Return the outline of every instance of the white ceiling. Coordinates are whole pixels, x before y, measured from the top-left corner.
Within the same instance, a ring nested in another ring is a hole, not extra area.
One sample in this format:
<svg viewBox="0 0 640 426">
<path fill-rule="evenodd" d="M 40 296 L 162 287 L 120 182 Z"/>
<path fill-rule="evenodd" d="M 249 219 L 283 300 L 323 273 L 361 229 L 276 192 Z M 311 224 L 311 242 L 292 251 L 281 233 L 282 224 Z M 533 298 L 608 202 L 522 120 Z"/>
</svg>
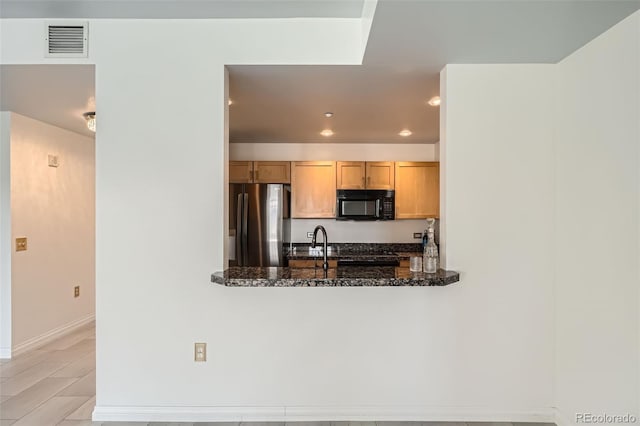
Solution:
<svg viewBox="0 0 640 426">
<path fill-rule="evenodd" d="M 1 65 L 0 70 L 0 110 L 11 111 L 94 138 L 94 133 L 88 130 L 82 114 L 88 111 L 95 111 L 95 105 L 94 78 L 95 74 L 93 65 Z"/>
<path fill-rule="evenodd" d="M 200 18 L 292 18 L 300 17 L 311 18 L 361 18 L 364 0 L 2 0 L 2 16 L 9 18 L 138 18 L 142 19 L 157 18 L 171 18 L 175 19 Z"/>
<path fill-rule="evenodd" d="M 438 140 L 438 109 L 425 105 L 426 100 L 439 92 L 439 72 L 446 63 L 555 63 L 640 8 L 640 0 L 543 1 L 539 0 L 466 1 L 450 0 L 379 0 L 362 66 L 230 66 L 230 95 L 234 102 L 230 117 L 230 141 L 235 142 L 405 142 L 430 143 Z M 360 16 L 364 0 L 211 0 L 65 1 L 1 0 L 3 17 L 14 15 L 57 17 L 73 17 L 70 11 L 86 17 L 88 10 L 96 15 L 118 13 L 132 17 L 153 17 L 158 14 L 168 17 L 188 17 L 197 12 L 199 18 L 215 12 L 217 17 Z M 94 109 L 94 68 L 90 66 L 52 65 L 25 66 L 3 65 L 0 69 L 2 89 L 0 106 L 73 131 L 92 136 L 85 126 L 81 113 Z M 330 138 L 321 137 L 318 132 L 330 126 L 336 134 Z M 414 132 L 409 138 L 402 138 L 396 134 L 405 127 Z M 336 114 L 331 120 L 322 115 L 328 109 Z"/>
<path fill-rule="evenodd" d="M 230 141 L 235 142 L 390 142 L 398 140 L 405 142 L 436 142 L 439 138 L 438 110 L 424 105 L 425 101 L 439 92 L 439 72 L 447 63 L 556 63 L 627 16 L 640 8 L 640 1 L 598 0 L 565 1 L 513 0 L 492 1 L 422 0 L 379 0 L 367 46 L 363 66 L 308 67 L 296 66 L 267 67 L 259 66 L 236 66 L 230 68 L 230 95 L 235 103 L 230 110 Z M 331 139 L 318 136 L 321 129 L 330 126 L 336 133 Z M 396 134 L 406 126 L 415 133 L 410 138 L 402 138 Z M 337 115 L 328 121 L 321 114 L 330 109 Z"/>
<path fill-rule="evenodd" d="M 507 0 L 497 1 L 475 0 L 470 1 L 446 0 L 433 1 L 425 0 L 379 0 L 368 42 L 364 61 L 364 65 L 392 65 L 419 68 L 429 72 L 439 72 L 446 63 L 556 63 L 624 18 L 640 8 L 640 0 Z"/>
<path fill-rule="evenodd" d="M 427 105 L 426 101 L 438 92 L 438 76 L 417 71 L 391 70 L 387 68 L 352 66 L 231 66 L 230 71 L 230 96 L 234 103 L 230 107 L 230 142 L 353 142 L 386 143 L 395 141 L 431 143 L 438 141 L 438 109 Z M 332 129 L 335 134 L 328 139 L 319 133 L 326 128 Z M 410 129 L 414 134 L 406 138 L 397 135 L 402 129 Z M 330 119 L 323 116 L 328 110 L 335 115 Z"/>
</svg>

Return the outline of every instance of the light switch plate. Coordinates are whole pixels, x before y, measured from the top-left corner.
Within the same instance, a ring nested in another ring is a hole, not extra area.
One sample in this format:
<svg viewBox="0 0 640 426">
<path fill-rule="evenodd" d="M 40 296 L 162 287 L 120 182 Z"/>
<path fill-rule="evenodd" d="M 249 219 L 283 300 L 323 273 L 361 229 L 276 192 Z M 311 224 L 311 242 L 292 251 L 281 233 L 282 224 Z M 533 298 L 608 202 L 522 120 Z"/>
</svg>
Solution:
<svg viewBox="0 0 640 426">
<path fill-rule="evenodd" d="M 312 239 L 313 237 L 313 232 L 307 232 L 307 238 L 308 238 Z"/>
<path fill-rule="evenodd" d="M 197 362 L 206 362 L 206 343 L 195 343 L 195 355 L 194 360 Z"/>
<path fill-rule="evenodd" d="M 21 238 L 16 238 L 16 252 L 21 251 L 26 251 L 27 249 L 27 238 L 25 237 L 19 237 Z"/>
<path fill-rule="evenodd" d="M 422 237 L 422 233 L 418 233 L 420 232 L 417 233 L 413 233 L 413 238 L 416 239 L 421 239 Z"/>
</svg>

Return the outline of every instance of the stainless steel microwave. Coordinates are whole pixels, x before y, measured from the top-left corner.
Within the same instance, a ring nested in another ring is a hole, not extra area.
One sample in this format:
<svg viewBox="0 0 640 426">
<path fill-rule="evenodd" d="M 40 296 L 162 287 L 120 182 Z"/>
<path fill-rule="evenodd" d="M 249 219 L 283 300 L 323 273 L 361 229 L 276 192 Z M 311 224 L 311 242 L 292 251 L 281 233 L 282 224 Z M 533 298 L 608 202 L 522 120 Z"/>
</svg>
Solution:
<svg viewBox="0 0 640 426">
<path fill-rule="evenodd" d="M 337 190 L 337 197 L 336 220 L 395 220 L 395 192 L 392 190 Z"/>
</svg>

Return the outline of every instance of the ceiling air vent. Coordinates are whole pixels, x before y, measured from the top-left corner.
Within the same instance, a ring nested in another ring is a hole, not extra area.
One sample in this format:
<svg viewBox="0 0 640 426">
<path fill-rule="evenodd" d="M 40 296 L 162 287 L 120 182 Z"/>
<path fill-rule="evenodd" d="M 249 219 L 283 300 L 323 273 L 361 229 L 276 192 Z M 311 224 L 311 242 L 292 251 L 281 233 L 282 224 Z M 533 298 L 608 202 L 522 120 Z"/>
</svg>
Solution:
<svg viewBox="0 0 640 426">
<path fill-rule="evenodd" d="M 72 21 L 66 22 L 57 21 L 45 23 L 45 57 L 64 57 L 68 58 L 75 57 L 87 57 L 88 24 L 85 22 Z"/>
</svg>

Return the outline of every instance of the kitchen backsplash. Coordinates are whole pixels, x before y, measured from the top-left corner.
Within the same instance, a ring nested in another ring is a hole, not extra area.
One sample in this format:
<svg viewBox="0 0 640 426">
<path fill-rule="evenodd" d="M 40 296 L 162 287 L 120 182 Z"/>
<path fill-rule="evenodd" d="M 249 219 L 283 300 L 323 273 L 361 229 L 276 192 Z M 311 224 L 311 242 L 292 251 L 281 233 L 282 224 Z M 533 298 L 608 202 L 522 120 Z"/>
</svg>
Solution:
<svg viewBox="0 0 640 426">
<path fill-rule="evenodd" d="M 310 243 L 312 238 L 307 238 L 307 233 L 312 232 L 317 225 L 323 225 L 327 232 L 329 242 L 334 243 L 421 243 L 421 239 L 413 239 L 413 233 L 422 233 L 427 227 L 426 220 L 363 221 L 337 221 L 333 219 L 292 219 L 291 233 L 293 243 Z M 436 221 L 436 239 L 438 235 L 439 221 Z"/>
</svg>

